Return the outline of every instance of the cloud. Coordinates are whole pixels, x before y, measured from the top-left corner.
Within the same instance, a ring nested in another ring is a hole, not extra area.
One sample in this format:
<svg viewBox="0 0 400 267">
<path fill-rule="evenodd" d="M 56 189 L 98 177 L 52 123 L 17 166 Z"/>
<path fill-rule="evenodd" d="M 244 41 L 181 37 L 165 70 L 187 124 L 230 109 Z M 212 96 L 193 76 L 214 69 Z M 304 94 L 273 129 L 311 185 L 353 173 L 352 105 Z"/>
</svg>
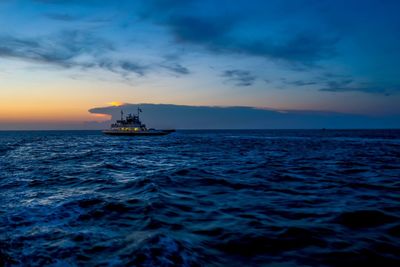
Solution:
<svg viewBox="0 0 400 267">
<path fill-rule="evenodd" d="M 319 60 L 331 57 L 335 54 L 335 46 L 338 39 L 329 37 L 316 32 L 294 30 L 284 34 L 284 38 L 276 38 L 267 33 L 257 32 L 244 38 L 238 31 L 251 16 L 243 13 L 217 12 L 223 6 L 219 4 L 188 0 L 150 0 L 134 5 L 128 1 L 123 1 L 121 5 L 136 7 L 132 9 L 133 16 L 139 14 L 144 19 L 166 27 L 178 43 L 189 44 L 202 47 L 213 53 L 232 54 L 239 54 L 289 62 L 293 66 L 305 65 L 311 66 Z M 27 39 L 15 38 L 14 42 L 18 42 L 20 48 L 17 52 L 15 47 L 0 45 L 0 49 L 3 55 L 37 62 L 53 64 L 63 67 L 101 68 L 125 76 L 132 73 L 142 77 L 151 71 L 162 69 L 179 76 L 191 74 L 190 70 L 180 62 L 178 58 L 155 62 L 140 63 L 131 58 L 121 60 L 108 53 L 115 48 L 107 40 L 99 38 L 86 31 L 65 31 L 57 36 L 46 36 L 41 38 Z M 236 86 L 251 86 L 257 78 L 247 71 L 233 70 L 226 72 L 222 75 L 230 81 L 234 81 Z M 84 6 L 90 6 L 94 3 L 107 5 L 111 8 L 116 7 L 106 1 L 50 0 L 35 0 L 45 4 L 78 4 Z M 59 12 L 48 13 L 44 16 L 53 20 L 66 21 L 80 20 L 80 17 L 65 13 L 58 7 Z M 89 55 L 93 58 L 88 62 L 75 61 L 81 55 Z M 38 44 L 36 48 L 20 45 L 26 40 Z M 200 12 L 206 8 L 211 12 Z M 249 27 L 250 31 L 256 30 Z M 200 5 L 201 9 L 195 9 Z"/>
<path fill-rule="evenodd" d="M 171 71 L 176 74 L 181 75 L 185 75 L 190 74 L 190 70 L 187 68 L 178 63 L 168 63 L 166 64 L 162 64 L 161 67 L 162 67 L 170 71 Z"/>
<path fill-rule="evenodd" d="M 204 106 L 194 106 L 163 104 L 124 104 L 123 106 L 115 107 L 101 107 L 90 109 L 89 112 L 95 114 L 106 114 L 111 115 L 113 121 L 119 119 L 121 109 L 127 114 L 136 112 L 138 105 L 143 111 L 141 118 L 149 127 L 164 128 L 191 129 L 279 129 L 328 128 L 389 128 L 387 127 L 398 128 L 400 124 L 399 116 L 375 117 L 338 113 L 333 112 L 276 110 L 255 108 L 242 106 L 242 107 L 232 106 L 226 107 Z M 108 126 L 112 122 L 108 122 Z"/>
<path fill-rule="evenodd" d="M 124 77 L 127 77 L 130 73 L 134 73 L 140 76 L 144 76 L 153 71 L 155 72 L 160 69 L 166 69 L 175 74 L 180 75 L 185 75 L 190 74 L 190 70 L 178 63 L 174 63 L 166 62 L 160 63 L 144 64 L 128 60 L 117 60 L 103 59 L 99 61 L 97 66 L 103 69 L 116 73 L 120 74 Z"/>
<path fill-rule="evenodd" d="M 336 36 L 328 35 L 322 32 L 318 32 L 302 29 L 295 29 L 290 32 L 285 33 L 286 37 L 278 39 L 277 37 L 263 37 L 266 33 L 260 32 L 249 37 L 244 38 L 237 30 L 251 17 L 247 14 L 230 14 L 227 12 L 219 13 L 216 15 L 199 15 L 196 11 L 196 6 L 193 1 L 181 2 L 183 1 L 149 1 L 144 12 L 143 18 L 153 21 L 160 25 L 167 27 L 178 43 L 187 43 L 201 46 L 210 51 L 217 53 L 234 53 L 262 57 L 274 60 L 282 60 L 290 63 L 307 65 L 310 66 L 319 61 L 325 59 L 330 58 L 336 55 L 336 45 L 340 39 Z M 252 27 L 249 31 L 256 31 Z"/>
<path fill-rule="evenodd" d="M 358 82 L 351 78 L 345 78 L 347 79 L 328 80 L 323 88 L 319 89 L 319 91 L 332 92 L 360 92 L 374 94 L 378 94 L 389 95 L 394 92 L 399 91 L 399 87 L 391 87 L 379 86 L 367 83 L 362 83 Z"/>
<path fill-rule="evenodd" d="M 315 81 L 296 80 L 290 81 L 284 78 L 281 79 L 281 80 L 284 84 L 292 86 L 296 86 L 298 87 L 307 86 L 318 85 L 319 83 Z"/>
<path fill-rule="evenodd" d="M 312 80 L 289 80 L 285 78 L 281 78 L 279 81 L 284 85 L 280 88 L 288 88 L 297 87 L 312 86 L 314 89 L 319 87 L 318 91 L 325 92 L 337 92 L 341 93 L 352 92 L 360 92 L 372 94 L 378 94 L 387 95 L 387 96 L 400 91 L 400 86 L 380 86 L 364 82 L 357 81 L 357 79 L 347 75 L 334 74 L 330 73 L 327 73 L 322 76 L 316 78 Z M 265 80 L 266 83 L 270 83 L 270 80 Z"/>
<path fill-rule="evenodd" d="M 81 19 L 81 17 L 77 16 L 69 15 L 69 14 L 51 13 L 47 13 L 49 14 L 45 14 L 45 18 L 46 17 L 53 20 L 64 21 L 68 22 L 72 21 L 76 21 Z"/>
<path fill-rule="evenodd" d="M 127 61 L 120 61 L 119 64 L 122 70 L 129 72 L 133 72 L 139 75 L 140 76 L 144 76 L 145 72 L 150 68 L 133 62 Z"/>
<path fill-rule="evenodd" d="M 66 68 L 77 66 L 90 66 L 90 63 L 81 63 L 73 60 L 80 56 L 80 55 L 87 54 L 95 56 L 101 54 L 106 51 L 113 50 L 112 45 L 108 42 L 94 36 L 89 33 L 80 31 L 64 31 L 54 36 L 50 36 L 34 38 L 22 38 L 7 36 L 0 36 L 0 57 L 4 57 L 15 58 L 40 63 L 51 64 Z"/>
<path fill-rule="evenodd" d="M 305 80 L 295 80 L 291 81 L 284 78 L 279 80 L 285 85 L 298 87 L 311 86 L 318 87 L 316 86 L 323 87 L 317 90 L 324 92 L 360 92 L 374 94 L 378 94 L 389 95 L 396 91 L 396 87 L 391 87 L 375 86 L 371 84 L 359 82 L 355 79 L 348 76 L 342 75 L 327 74 L 318 79 L 309 81 Z"/>
<path fill-rule="evenodd" d="M 250 86 L 255 82 L 256 78 L 251 72 L 243 70 L 239 70 L 235 69 L 237 70 L 227 70 L 222 73 L 222 77 L 228 78 L 227 79 L 228 81 L 232 81 L 234 82 L 236 86 Z"/>
<path fill-rule="evenodd" d="M 169 71 L 179 76 L 182 75 L 187 75 L 191 73 L 191 71 L 180 63 L 182 56 L 184 53 L 184 51 L 179 51 L 179 54 L 178 52 L 168 53 L 163 56 L 164 61 L 159 64 L 159 68 L 160 67 Z"/>
<path fill-rule="evenodd" d="M 294 80 L 282 82 L 282 87 L 302 87 L 315 85 L 321 91 L 383 93 L 399 91 L 396 68 L 398 51 L 395 45 L 398 40 L 391 27 L 396 24 L 397 18 L 393 21 L 385 17 L 380 18 L 369 15 L 376 4 L 360 6 L 359 11 L 365 15 L 357 14 L 357 19 L 348 7 L 357 8 L 357 3 L 338 3 L 330 1 L 305 0 L 293 1 L 254 1 L 238 0 L 226 7 L 226 1 L 175 0 L 117 1 L 93 0 L 30 0 L 40 7 L 36 11 L 50 19 L 64 22 L 79 21 L 72 26 L 82 29 L 90 29 L 94 31 L 62 31 L 58 34 L 33 38 L 26 38 L 19 36 L 0 36 L 0 56 L 17 58 L 38 63 L 51 64 L 66 68 L 99 68 L 120 74 L 125 77 L 130 74 L 142 77 L 153 71 L 157 72 L 164 71 L 171 75 L 182 76 L 190 74 L 193 70 L 183 64 L 183 59 L 192 59 L 199 54 L 189 52 L 205 52 L 207 57 L 218 55 L 228 56 L 234 61 L 238 57 L 251 64 L 256 61 L 255 56 L 265 60 L 256 62 L 274 61 L 277 70 L 272 69 L 262 77 L 260 65 L 250 67 L 248 63 L 246 69 L 258 73 L 258 77 L 240 70 L 244 66 L 227 67 L 240 69 L 225 72 L 221 76 L 238 86 L 251 86 L 257 78 L 280 79 L 275 76 L 281 70 L 302 72 L 303 76 L 295 76 Z M 360 83 L 340 84 L 342 77 L 326 77 L 326 80 L 312 78 L 316 71 L 328 70 L 332 65 L 337 70 L 342 69 L 344 63 L 339 61 L 351 62 L 349 66 L 344 68 L 370 80 L 371 84 Z M 147 53 L 149 61 L 144 62 L 135 59 L 135 54 Z M 355 53 L 349 44 L 366 43 Z M 153 59 L 159 54 L 158 47 L 161 54 L 171 53 L 170 58 Z M 379 66 L 387 66 L 376 71 L 373 62 L 380 62 Z M 140 44 L 131 46 L 125 45 L 133 39 Z M 97 37 L 96 34 L 110 38 L 113 42 Z M 364 34 L 365 25 L 374 26 L 366 28 L 372 31 Z M 376 28 L 382 29 L 382 35 L 377 36 Z M 114 51 L 123 46 L 129 51 Z M 393 83 L 395 86 L 385 86 L 384 82 Z M 14 31 L 24 33 L 26 27 Z M 121 35 L 121 25 L 130 25 L 125 27 Z M 55 23 L 64 27 L 72 25 Z M 85 14 L 84 18 L 74 14 Z M 121 53 L 130 54 L 124 58 Z M 386 7 L 382 6 L 382 10 L 389 11 Z M 385 25 L 390 26 L 385 33 Z M 365 37 L 368 42 L 361 42 Z M 388 58 L 388 62 L 381 62 Z M 218 69 L 217 73 L 225 69 Z"/>
<path fill-rule="evenodd" d="M 145 65 L 129 60 L 110 59 L 104 58 L 104 55 L 114 50 L 113 46 L 107 41 L 85 32 L 75 31 L 64 31 L 58 35 L 54 36 L 40 38 L 36 39 L 20 38 L 5 36 L 0 36 L 0 57 L 5 57 L 14 58 L 37 63 L 55 65 L 64 68 L 71 68 L 76 67 L 84 69 L 95 68 L 103 69 L 120 75 L 126 78 L 129 74 L 133 73 L 139 76 L 143 76 L 153 69 L 150 65 Z M 79 57 L 87 54 L 89 58 L 82 61 Z"/>
<path fill-rule="evenodd" d="M 127 60 L 119 60 L 101 59 L 98 63 L 98 67 L 112 72 L 120 74 L 124 77 L 125 77 L 131 73 L 135 73 L 139 76 L 143 76 L 152 68 L 149 66 L 140 64 L 140 63 L 135 62 Z"/>
<path fill-rule="evenodd" d="M 175 61 L 177 60 L 166 60 L 162 63 L 143 64 L 130 59 L 123 60 L 111 57 L 110 53 L 115 50 L 114 46 L 106 40 L 98 37 L 86 31 L 63 31 L 58 34 L 33 38 L 24 38 L 5 35 L 0 36 L 0 58 L 13 58 L 41 64 L 48 64 L 55 65 L 62 68 L 71 68 L 75 67 L 83 69 L 98 68 L 119 74 L 126 78 L 129 74 L 133 73 L 139 76 L 144 76 L 151 71 L 158 69 L 166 69 L 174 73 L 181 75 L 189 74 L 190 70 Z"/>
<path fill-rule="evenodd" d="M 292 36 L 287 40 L 278 42 L 266 39 L 267 40 L 256 41 L 247 43 L 243 43 L 232 41 L 232 50 L 235 51 L 251 55 L 261 56 L 274 59 L 283 60 L 293 63 L 308 65 L 312 65 L 317 61 L 328 58 L 330 58 L 335 55 L 335 46 L 338 40 L 337 38 L 331 38 L 320 36 L 316 34 L 308 32 L 305 32 Z"/>
<path fill-rule="evenodd" d="M 319 91 L 332 92 L 359 92 L 375 94 L 379 94 L 390 95 L 390 89 L 382 87 L 376 86 L 372 86 L 364 85 L 366 86 L 360 85 L 350 85 L 352 86 L 334 87 L 327 87 L 319 89 Z"/>
<path fill-rule="evenodd" d="M 169 18 L 167 22 L 169 26 L 177 41 L 184 42 L 188 42 L 201 43 L 212 46 L 217 46 L 218 42 L 224 43 L 224 39 L 223 36 L 231 30 L 234 23 L 233 20 L 227 19 L 218 18 L 218 23 L 216 23 L 216 18 L 208 18 L 185 16 L 174 16 Z"/>
</svg>

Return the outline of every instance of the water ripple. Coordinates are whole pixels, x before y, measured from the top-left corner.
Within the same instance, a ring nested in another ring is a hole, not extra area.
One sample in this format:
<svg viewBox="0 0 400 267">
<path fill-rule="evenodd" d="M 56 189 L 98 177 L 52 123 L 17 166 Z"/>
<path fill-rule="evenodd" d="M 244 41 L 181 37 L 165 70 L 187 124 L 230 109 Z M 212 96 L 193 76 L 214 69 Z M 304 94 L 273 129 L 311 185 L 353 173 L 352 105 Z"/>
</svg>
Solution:
<svg viewBox="0 0 400 267">
<path fill-rule="evenodd" d="M 400 182 L 400 130 L 316 131 L 182 131 L 163 137 L 146 138 L 114 137 L 104 136 L 97 132 L 0 132 L 0 266 L 259 266 L 400 266 Z"/>
</svg>

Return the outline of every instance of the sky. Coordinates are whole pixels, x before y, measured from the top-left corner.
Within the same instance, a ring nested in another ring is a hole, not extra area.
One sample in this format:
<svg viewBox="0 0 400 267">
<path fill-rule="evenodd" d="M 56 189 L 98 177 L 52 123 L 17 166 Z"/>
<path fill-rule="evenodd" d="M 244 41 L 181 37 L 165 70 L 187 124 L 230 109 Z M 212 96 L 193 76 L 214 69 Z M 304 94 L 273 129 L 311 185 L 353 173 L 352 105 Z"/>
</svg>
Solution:
<svg viewBox="0 0 400 267">
<path fill-rule="evenodd" d="M 88 111 L 94 108 L 117 106 L 123 103 L 156 103 L 195 106 L 242 106 L 281 111 L 294 111 L 333 112 L 374 118 L 400 118 L 400 1 L 310 0 L 272 0 L 268 1 L 244 0 L 148 0 L 138 1 L 118 0 L 0 0 L 0 129 L 22 128 L 26 125 L 42 125 L 38 128 L 67 128 L 84 123 L 109 120 L 109 116 Z"/>
</svg>

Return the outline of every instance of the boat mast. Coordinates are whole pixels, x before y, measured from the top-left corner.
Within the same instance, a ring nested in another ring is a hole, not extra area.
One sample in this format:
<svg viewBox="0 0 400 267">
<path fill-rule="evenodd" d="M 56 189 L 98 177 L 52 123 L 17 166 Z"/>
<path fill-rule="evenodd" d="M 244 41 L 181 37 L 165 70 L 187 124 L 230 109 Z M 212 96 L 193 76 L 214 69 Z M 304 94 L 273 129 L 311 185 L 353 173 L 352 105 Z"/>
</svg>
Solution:
<svg viewBox="0 0 400 267">
<path fill-rule="evenodd" d="M 123 119 L 123 110 L 121 108 L 121 122 Z"/>
</svg>

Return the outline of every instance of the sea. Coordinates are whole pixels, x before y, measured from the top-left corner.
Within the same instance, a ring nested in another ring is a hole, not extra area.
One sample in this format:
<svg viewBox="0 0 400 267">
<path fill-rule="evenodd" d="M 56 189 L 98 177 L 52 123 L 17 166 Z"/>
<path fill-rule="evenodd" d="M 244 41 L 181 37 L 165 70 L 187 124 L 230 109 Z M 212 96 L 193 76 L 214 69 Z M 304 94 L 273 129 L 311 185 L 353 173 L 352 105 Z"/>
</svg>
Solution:
<svg viewBox="0 0 400 267">
<path fill-rule="evenodd" d="M 400 130 L 201 130 L 195 131 L 178 131 L 167 136 L 153 137 L 127 137 L 107 136 L 98 131 L 58 131 L 0 132 L 0 266 L 271 266 L 275 267 L 298 266 L 400 266 Z"/>
</svg>

